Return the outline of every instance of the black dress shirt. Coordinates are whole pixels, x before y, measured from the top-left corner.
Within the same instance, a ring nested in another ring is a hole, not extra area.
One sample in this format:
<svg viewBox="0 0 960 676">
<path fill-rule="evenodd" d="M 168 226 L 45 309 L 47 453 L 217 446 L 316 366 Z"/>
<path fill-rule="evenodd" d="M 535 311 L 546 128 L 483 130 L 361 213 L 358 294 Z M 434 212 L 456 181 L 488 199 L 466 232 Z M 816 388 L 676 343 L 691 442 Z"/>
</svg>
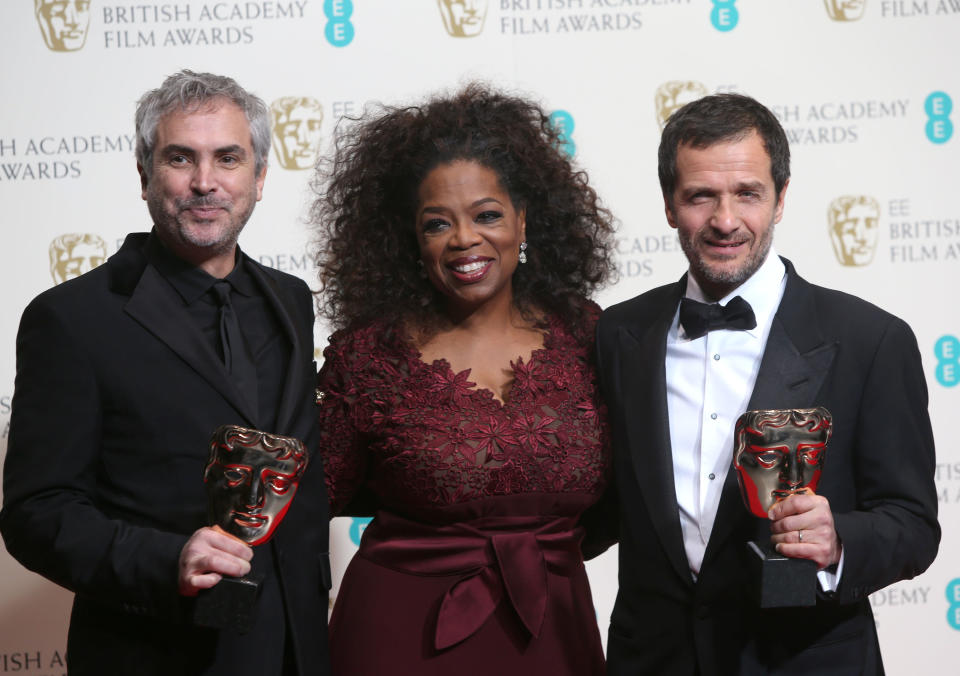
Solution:
<svg viewBox="0 0 960 676">
<path fill-rule="evenodd" d="M 244 339 L 257 370 L 258 408 L 255 426 L 263 431 L 273 431 L 283 387 L 283 381 L 291 355 L 290 342 L 259 284 L 246 268 L 238 246 L 233 270 L 224 278 L 231 283 L 231 301 L 239 320 Z M 287 658 L 285 633 L 260 630 L 264 626 L 286 626 L 282 597 L 278 590 L 270 594 L 270 588 L 279 585 L 275 559 L 274 542 L 256 547 L 248 578 L 262 580 L 254 627 L 247 635 L 241 635 L 225 630 L 219 632 L 217 649 L 219 665 L 234 663 L 248 668 L 251 663 L 260 663 L 260 673 L 269 676 L 293 673 Z M 154 231 L 148 239 L 145 251 L 148 260 L 169 283 L 183 301 L 185 309 L 214 352 L 223 358 L 219 329 L 219 304 L 212 286 L 219 280 L 201 269 L 177 257 L 162 244 Z M 276 644 L 264 646 L 262 636 L 279 636 Z M 202 467 L 196 479 L 202 482 Z M 223 421 L 228 425 L 236 421 Z"/>
</svg>

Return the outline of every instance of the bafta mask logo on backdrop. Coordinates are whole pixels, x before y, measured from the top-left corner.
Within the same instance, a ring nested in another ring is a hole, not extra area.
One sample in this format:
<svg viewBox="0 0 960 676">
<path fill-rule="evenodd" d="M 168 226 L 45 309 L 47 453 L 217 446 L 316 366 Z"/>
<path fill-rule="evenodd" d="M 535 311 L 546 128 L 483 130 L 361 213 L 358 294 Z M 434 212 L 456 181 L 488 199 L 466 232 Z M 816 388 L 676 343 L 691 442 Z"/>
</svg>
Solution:
<svg viewBox="0 0 960 676">
<path fill-rule="evenodd" d="M 685 104 L 703 97 L 709 94 L 706 86 L 699 82 L 693 81 L 669 81 L 659 86 L 655 95 L 655 102 L 657 118 L 661 131 L 671 114 Z"/>
<path fill-rule="evenodd" d="M 286 96 L 273 101 L 271 105 L 273 125 L 274 148 L 280 164 L 284 169 L 299 170 L 313 168 L 316 159 L 320 141 L 323 110 L 319 101 L 310 97 L 302 97 Z"/>
<path fill-rule="evenodd" d="M 830 237 L 837 260 L 843 265 L 853 267 L 868 265 L 872 262 L 878 242 L 880 209 L 878 203 L 873 197 L 862 196 L 841 196 L 832 201 L 828 209 L 828 225 Z"/>
<path fill-rule="evenodd" d="M 106 242 L 99 235 L 88 233 L 70 233 L 61 235 L 53 240 L 49 246 L 50 272 L 55 284 L 59 284 L 65 281 L 79 276 L 91 270 L 100 265 L 106 260 L 107 252 Z"/>
<path fill-rule="evenodd" d="M 88 31 L 90 18 L 90 0 L 35 0 L 35 13 L 46 46 L 52 51 L 63 52 L 75 51 L 80 49 L 84 46 Z"/>
<path fill-rule="evenodd" d="M 847 22 L 852 21 L 856 21 L 862 18 L 864 14 L 866 5 L 866 0 L 824 0 L 825 7 L 830 18 L 835 21 Z"/>
<path fill-rule="evenodd" d="M 457 37 L 473 37 L 479 35 L 483 30 L 488 7 L 488 0 L 437 0 L 441 15 L 446 29 L 450 36 Z"/>
</svg>

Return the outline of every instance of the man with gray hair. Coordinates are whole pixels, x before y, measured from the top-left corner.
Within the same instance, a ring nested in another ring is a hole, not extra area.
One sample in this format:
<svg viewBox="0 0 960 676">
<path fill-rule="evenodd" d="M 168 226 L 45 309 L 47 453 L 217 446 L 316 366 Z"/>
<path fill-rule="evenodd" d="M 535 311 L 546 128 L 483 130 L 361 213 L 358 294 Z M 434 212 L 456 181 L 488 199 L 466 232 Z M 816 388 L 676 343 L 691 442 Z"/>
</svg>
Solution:
<svg viewBox="0 0 960 676">
<path fill-rule="evenodd" d="M 153 221 L 152 232 L 129 234 L 120 250 L 102 266 L 40 294 L 24 311 L 17 340 L 17 375 L 4 477 L 0 530 L 10 553 L 28 568 L 75 592 L 66 653 L 70 674 L 206 674 L 255 675 L 328 674 L 326 626 L 329 567 L 327 552 L 327 501 L 320 462 L 309 464 L 287 513 L 270 541 L 254 548 L 207 524 L 203 475 L 211 433 L 221 425 L 232 424 L 298 438 L 311 450 L 316 446 L 311 294 L 302 280 L 259 265 L 240 251 L 236 241 L 262 193 L 270 142 L 269 110 L 230 78 L 182 70 L 140 99 L 136 115 L 136 155 L 144 199 Z M 196 606 L 223 578 L 243 576 L 260 582 L 250 632 L 200 626 Z"/>
</svg>

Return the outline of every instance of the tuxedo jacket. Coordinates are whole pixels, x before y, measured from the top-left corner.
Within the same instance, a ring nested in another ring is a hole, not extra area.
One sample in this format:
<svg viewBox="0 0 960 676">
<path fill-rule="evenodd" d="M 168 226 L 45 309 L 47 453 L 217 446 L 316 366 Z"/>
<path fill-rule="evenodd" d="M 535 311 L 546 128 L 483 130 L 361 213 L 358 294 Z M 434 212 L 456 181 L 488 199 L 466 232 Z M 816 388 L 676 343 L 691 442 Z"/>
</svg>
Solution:
<svg viewBox="0 0 960 676">
<path fill-rule="evenodd" d="M 142 254 L 147 234 L 132 234 L 103 266 L 42 293 L 24 310 L 17 339 L 17 371 L 4 476 L 4 503 L 0 525 L 9 552 L 28 568 L 75 592 L 66 655 L 71 674 L 247 674 L 242 665 L 222 666 L 215 657 L 220 632 L 191 624 L 192 601 L 177 594 L 180 549 L 195 530 L 207 524 L 203 475 L 212 431 L 224 423 L 256 428 L 257 416 L 228 376 L 221 361 L 188 316 L 177 293 Z M 294 651 L 300 674 L 327 674 L 326 629 L 329 584 L 327 503 L 319 454 L 313 455 L 286 516 L 269 543 L 279 572 L 279 589 L 287 617 L 288 649 Z M 274 310 L 291 350 L 274 432 L 302 439 L 311 452 L 317 444 L 311 296 L 303 280 L 261 266 L 247 257 L 244 263 Z"/>
<path fill-rule="evenodd" d="M 809 284 L 785 261 L 788 276 L 784 296 L 775 315 L 748 409 L 826 407 L 832 414 L 834 427 L 817 493 L 828 498 L 844 553 L 843 573 L 835 593 L 819 593 L 814 607 L 760 610 L 750 593 L 746 542 L 770 540 L 768 521 L 753 517 L 743 505 L 732 465 L 724 484 L 716 518 L 698 578 L 694 581 L 685 555 L 674 485 L 665 378 L 666 337 L 685 287 L 684 281 L 661 287 L 605 310 L 598 326 L 598 373 L 611 418 L 615 474 L 612 517 L 619 534 L 619 588 L 607 638 L 609 675 L 880 674 L 884 672 L 867 594 L 924 571 L 936 555 L 940 536 L 934 480 L 934 445 L 927 410 L 927 391 L 915 336 L 905 322 L 856 297 Z"/>
</svg>

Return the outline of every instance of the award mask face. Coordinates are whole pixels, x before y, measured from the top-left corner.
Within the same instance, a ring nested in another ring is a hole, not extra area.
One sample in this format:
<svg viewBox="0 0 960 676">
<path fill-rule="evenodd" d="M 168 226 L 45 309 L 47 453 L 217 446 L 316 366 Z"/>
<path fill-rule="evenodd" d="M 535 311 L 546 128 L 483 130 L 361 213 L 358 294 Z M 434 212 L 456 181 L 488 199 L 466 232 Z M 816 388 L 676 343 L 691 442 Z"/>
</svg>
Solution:
<svg viewBox="0 0 960 676">
<path fill-rule="evenodd" d="M 105 241 L 98 235 L 87 233 L 71 233 L 59 236 L 52 241 L 49 247 L 50 269 L 54 282 L 58 284 L 81 275 L 102 264 L 107 259 L 107 249 Z"/>
<path fill-rule="evenodd" d="M 273 117 L 273 145 L 281 164 L 284 168 L 296 170 L 313 168 L 320 143 L 323 112 L 321 105 L 318 100 L 308 97 L 283 97 L 270 104 Z"/>
<path fill-rule="evenodd" d="M 737 422 L 735 436 L 734 465 L 736 469 L 744 503 L 755 516 L 765 519 L 771 506 L 795 493 L 814 493 L 822 471 L 827 442 L 832 432 L 830 413 L 820 406 L 814 409 L 796 409 L 749 411 L 743 414 Z"/>
<path fill-rule="evenodd" d="M 844 266 L 863 266 L 871 263 L 877 248 L 881 212 L 878 202 L 872 197 L 862 195 L 856 196 L 847 195 L 839 197 L 832 201 L 828 210 L 829 233 L 837 259 Z"/>
<path fill-rule="evenodd" d="M 216 525 L 253 546 L 266 542 L 284 517 L 296 491 L 307 462 L 305 450 L 300 440 L 234 426 L 223 426 L 215 432 L 211 441 L 210 456 L 204 475 L 207 496 L 209 524 Z"/>
</svg>

